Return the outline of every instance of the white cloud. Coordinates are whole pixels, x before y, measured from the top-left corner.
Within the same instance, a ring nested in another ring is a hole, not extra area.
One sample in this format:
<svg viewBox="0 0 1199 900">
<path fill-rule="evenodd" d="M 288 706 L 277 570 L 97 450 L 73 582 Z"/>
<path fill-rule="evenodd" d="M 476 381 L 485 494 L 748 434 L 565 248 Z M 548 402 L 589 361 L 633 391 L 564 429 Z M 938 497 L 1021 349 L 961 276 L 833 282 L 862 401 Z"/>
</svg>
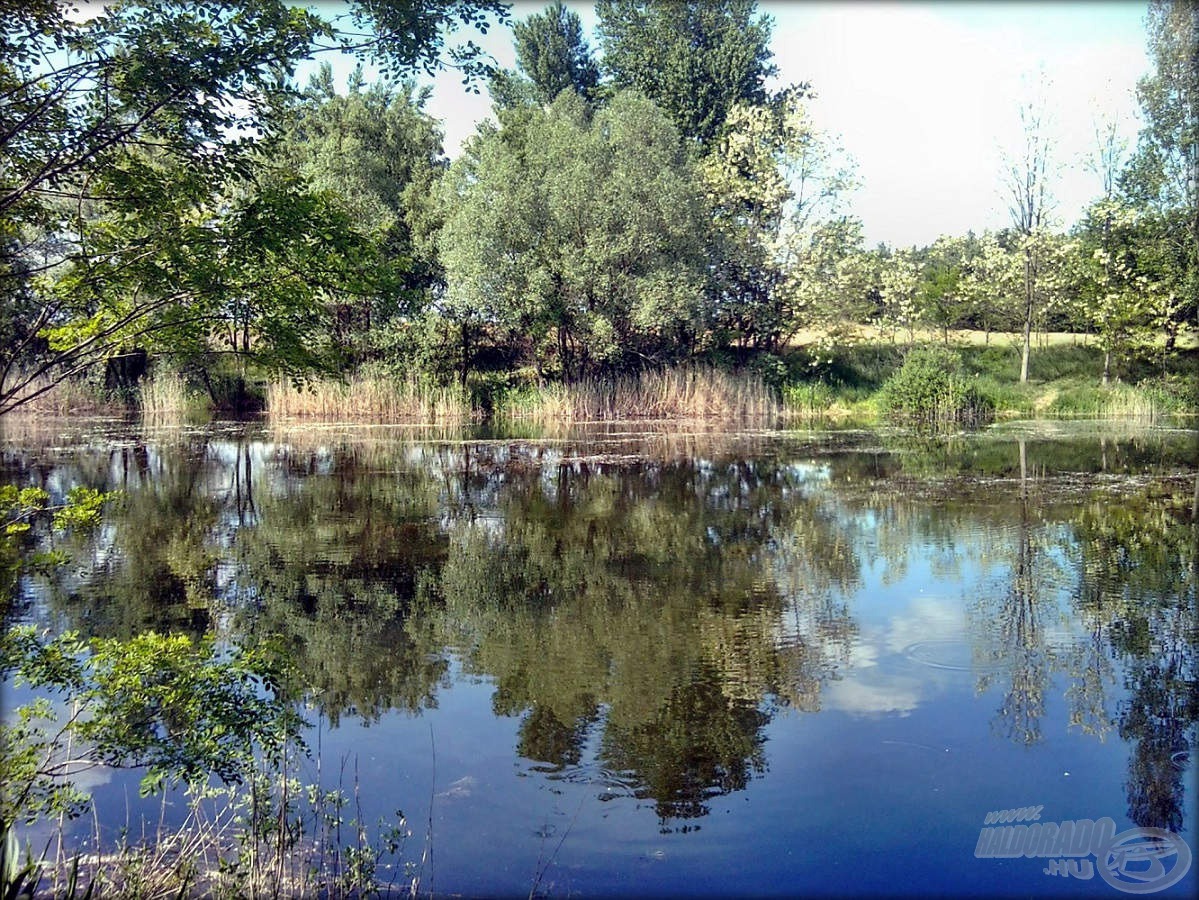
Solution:
<svg viewBox="0 0 1199 900">
<path fill-rule="evenodd" d="M 938 598 L 917 596 L 901 611 L 884 624 L 864 627 L 852 648 L 844 677 L 825 686 L 822 693 L 822 704 L 825 708 L 839 710 L 855 715 L 908 714 L 918 706 L 931 689 L 946 676 L 939 665 L 917 670 L 912 675 L 910 665 L 896 669 L 894 656 L 906 654 L 916 644 L 932 645 L 938 651 L 956 647 L 965 635 L 965 619 L 961 604 Z"/>
<path fill-rule="evenodd" d="M 857 675 L 826 685 L 822 695 L 822 708 L 842 711 L 855 715 L 874 715 L 888 713 L 906 715 L 919 705 L 924 685 L 912 679 L 898 679 L 893 677 L 878 679 Z"/>
<path fill-rule="evenodd" d="M 901 653 L 918 643 L 934 641 L 943 643 L 965 638 L 965 615 L 960 603 L 933 597 L 915 597 L 904 612 L 892 618 L 886 633 L 885 646 L 890 652 Z"/>
</svg>

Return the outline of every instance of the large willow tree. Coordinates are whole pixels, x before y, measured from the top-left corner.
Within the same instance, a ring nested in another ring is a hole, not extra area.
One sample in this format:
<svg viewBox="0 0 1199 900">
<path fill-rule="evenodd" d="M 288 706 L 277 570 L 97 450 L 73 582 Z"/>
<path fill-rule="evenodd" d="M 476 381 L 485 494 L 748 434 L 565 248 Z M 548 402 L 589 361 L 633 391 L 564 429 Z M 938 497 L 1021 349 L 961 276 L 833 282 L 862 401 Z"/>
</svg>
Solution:
<svg viewBox="0 0 1199 900">
<path fill-rule="evenodd" d="M 585 373 L 658 362 L 689 348 L 701 325 L 706 213 L 697 180 L 668 117 L 640 93 L 622 92 L 592 118 L 579 95 L 566 91 L 549 108 L 525 107 L 501 112 L 502 125 L 475 137 L 442 183 L 445 220 L 439 244 L 448 283 L 442 313 L 461 335 L 466 361 L 472 337 L 501 332 L 529 342 L 533 362 L 570 380 Z"/>
</svg>

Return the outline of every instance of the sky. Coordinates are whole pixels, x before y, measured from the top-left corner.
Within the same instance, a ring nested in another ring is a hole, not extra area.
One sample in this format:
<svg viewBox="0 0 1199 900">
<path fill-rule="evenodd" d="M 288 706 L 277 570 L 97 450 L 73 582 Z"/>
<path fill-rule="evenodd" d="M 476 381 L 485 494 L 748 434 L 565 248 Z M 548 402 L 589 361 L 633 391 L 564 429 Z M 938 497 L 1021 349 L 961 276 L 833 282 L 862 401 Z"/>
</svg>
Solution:
<svg viewBox="0 0 1199 900">
<path fill-rule="evenodd" d="M 862 221 L 867 245 L 915 246 L 930 243 L 939 236 L 1006 227 L 1009 219 L 1002 187 L 1003 153 L 1019 144 L 1018 106 L 1039 91 L 1046 101 L 1054 161 L 1052 185 L 1058 226 L 1068 227 L 1100 192 L 1100 177 L 1086 166 L 1096 151 L 1095 123 L 1113 117 L 1132 148 L 1139 125 L 1134 85 L 1148 71 L 1143 2 L 1052 3 L 766 2 L 759 8 L 775 20 L 771 47 L 780 73 L 772 87 L 807 80 L 816 94 L 809 107 L 816 126 L 835 136 L 855 163 L 859 185 L 848 206 Z M 435 79 L 427 112 L 444 121 L 446 153 L 452 158 L 479 121 L 491 115 L 488 96 L 467 93 L 455 72 L 444 72 Z M 478 42 L 504 67 L 516 66 L 510 29 L 496 27 Z M 591 3 L 569 3 L 580 15 L 595 50 L 595 14 Z M 542 10 L 546 2 L 514 3 L 513 20 Z M 343 79 L 353 62 L 335 59 L 336 74 Z"/>
</svg>

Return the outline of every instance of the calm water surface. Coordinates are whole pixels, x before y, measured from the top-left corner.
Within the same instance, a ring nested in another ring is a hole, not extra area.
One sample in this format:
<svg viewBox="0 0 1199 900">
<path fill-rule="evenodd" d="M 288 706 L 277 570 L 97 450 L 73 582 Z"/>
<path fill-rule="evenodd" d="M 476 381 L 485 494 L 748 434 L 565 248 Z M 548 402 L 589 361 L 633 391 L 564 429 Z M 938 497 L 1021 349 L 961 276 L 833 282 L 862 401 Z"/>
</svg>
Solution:
<svg viewBox="0 0 1199 900">
<path fill-rule="evenodd" d="M 1171 830 L 1196 853 L 1197 648 L 1196 432 L 1177 429 L 1010 425 L 981 435 L 931 440 L 876 433 L 714 433 L 613 429 L 534 439 L 461 436 L 389 428 L 270 428 L 232 424 L 157 430 L 87 422 L 50 431 L 4 423 L 1 480 L 46 486 L 56 496 L 77 484 L 126 493 L 97 536 L 70 545 L 75 565 L 59 584 L 24 583 L 22 618 L 96 635 L 127 636 L 148 629 L 282 637 L 312 685 L 309 716 L 326 786 L 358 784 L 366 822 L 403 810 L 414 833 L 406 855 L 418 858 L 431 820 L 433 860 L 423 885 L 443 895 L 565 895 L 1121 895 L 1093 869 L 1046 875 L 1049 859 L 975 857 L 987 813 L 1039 805 L 1041 822 L 1111 819 L 1118 834 L 1138 826 Z M 128 803 L 137 810 L 135 780 L 106 772 L 93 787 L 102 820 L 124 823 Z M 1198 864 L 1160 896 L 1194 896 Z"/>
</svg>

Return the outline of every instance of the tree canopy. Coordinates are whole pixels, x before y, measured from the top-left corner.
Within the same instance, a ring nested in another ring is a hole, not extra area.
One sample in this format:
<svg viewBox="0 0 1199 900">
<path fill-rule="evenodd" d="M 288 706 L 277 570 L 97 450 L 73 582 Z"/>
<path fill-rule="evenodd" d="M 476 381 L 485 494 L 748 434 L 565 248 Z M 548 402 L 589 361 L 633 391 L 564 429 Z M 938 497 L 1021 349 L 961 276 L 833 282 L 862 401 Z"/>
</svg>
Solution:
<svg viewBox="0 0 1199 900">
<path fill-rule="evenodd" d="M 616 88 L 636 88 L 668 113 L 683 137 L 705 146 L 715 139 L 735 103 L 763 104 L 766 99 L 766 80 L 777 72 L 770 49 L 771 19 L 757 13 L 755 0 L 713 0 L 709 2 L 661 3 L 642 0 L 599 0 L 596 6 L 604 69 Z"/>
<path fill-rule="evenodd" d="M 673 125 L 655 105 L 637 92 L 620 92 L 592 120 L 578 95 L 563 94 L 547 109 L 510 110 L 500 127 L 475 137 L 460 160 L 452 165 L 441 196 L 447 213 L 439 244 L 448 279 L 445 313 L 463 326 L 497 327 L 528 336 L 535 348 L 550 345 L 535 356 L 542 367 L 556 367 L 569 378 L 592 368 L 666 357 L 698 330 L 703 274 L 703 204 Z"/>
<path fill-rule="evenodd" d="M 0 329 L 0 413 L 18 407 L 60 382 L 132 360 L 173 367 L 216 394 L 265 390 L 264 381 L 354 373 L 362 364 L 437 380 L 579 378 L 697 358 L 794 376 L 794 344 L 808 332 L 811 365 L 867 326 L 913 341 L 919 328 L 996 330 L 1022 326 L 1024 379 L 1036 329 L 1094 333 L 1105 352 L 1104 379 L 1134 354 L 1171 359 L 1199 309 L 1199 201 L 1196 197 L 1199 28 L 1194 2 L 1153 2 L 1147 22 L 1153 70 L 1137 86 L 1145 124 L 1131 155 L 1111 141 L 1099 156 L 1104 192 L 1068 233 L 1051 216 L 1049 130 L 1036 104 L 1025 106 L 1019 147 L 1001 174 L 1013 213 L 1010 229 L 941 238 L 927 247 L 867 249 L 845 199 L 856 186 L 852 163 L 836 138 L 815 128 L 807 83 L 772 89 L 771 21 L 752 0 L 599 0 L 594 56 L 579 15 L 559 1 L 512 24 L 517 68 L 501 72 L 468 36 L 509 20 L 499 0 L 352 0 L 345 15 L 330 17 L 277 0 L 122 0 L 70 14 L 65 0 L 0 1 Z M 451 168 L 415 74 L 451 65 L 473 86 L 485 77 L 495 106 Z M 361 62 L 343 89 L 326 65 L 303 86 L 295 82 L 298 63 L 347 51 Z"/>
<path fill-rule="evenodd" d="M 276 133 L 296 62 L 324 49 L 361 50 L 393 72 L 432 67 L 446 54 L 471 74 L 487 69 L 478 47 L 468 43 L 447 49 L 446 35 L 464 24 L 485 29 L 489 14 L 504 19 L 507 7 L 493 0 L 355 0 L 350 7 L 357 22 L 373 27 L 370 40 L 339 32 L 320 16 L 277 0 L 228 0 L 199 4 L 174 0 L 110 3 L 81 17 L 57 0 L 0 4 L 0 89 L 4 97 L 0 164 L 0 295 L 21 301 L 7 306 L 6 318 L 16 317 L 16 339 L 0 350 L 0 413 L 169 325 L 203 320 L 210 312 L 196 302 L 229 293 L 224 278 L 212 279 L 212 248 L 232 211 L 248 201 L 259 213 L 276 200 L 290 206 L 284 215 L 259 215 L 240 239 L 264 240 L 261 252 L 239 245 L 242 256 L 271 262 L 284 236 L 269 234 L 272 224 L 294 231 L 307 187 L 299 182 L 261 192 L 262 143 Z M 310 293 L 307 272 L 326 272 L 338 263 L 311 256 L 299 270 L 261 269 L 241 285 L 236 303 L 254 305 L 263 289 L 301 303 L 291 314 L 302 319 Z M 335 228 L 323 220 L 307 250 L 333 249 Z"/>
</svg>

